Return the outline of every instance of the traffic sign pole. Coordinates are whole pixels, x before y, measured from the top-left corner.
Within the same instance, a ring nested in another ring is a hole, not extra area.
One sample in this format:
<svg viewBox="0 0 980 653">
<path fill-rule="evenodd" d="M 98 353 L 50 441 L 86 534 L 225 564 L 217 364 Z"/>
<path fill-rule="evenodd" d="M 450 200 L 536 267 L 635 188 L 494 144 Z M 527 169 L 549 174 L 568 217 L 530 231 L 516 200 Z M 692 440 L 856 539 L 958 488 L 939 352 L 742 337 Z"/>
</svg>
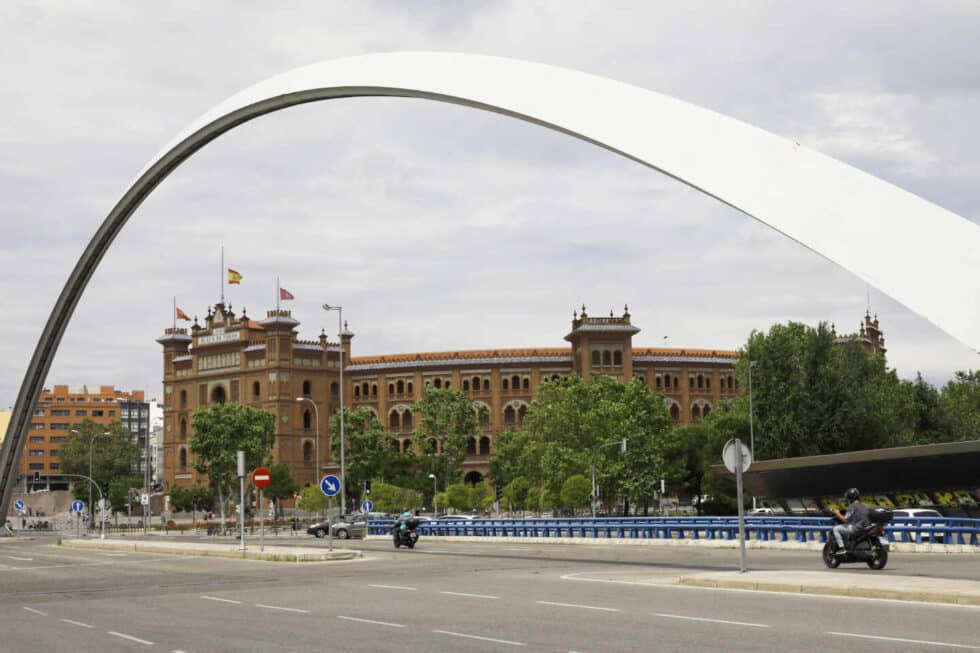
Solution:
<svg viewBox="0 0 980 653">
<path fill-rule="evenodd" d="M 743 459 L 742 444 L 739 439 L 735 439 L 736 461 L 736 472 L 738 515 L 739 534 L 740 546 L 740 573 L 746 573 L 746 553 L 743 492 Z"/>
<path fill-rule="evenodd" d="M 260 552 L 264 552 L 264 516 L 263 489 L 259 488 L 259 510 L 258 512 L 260 520 Z"/>
</svg>

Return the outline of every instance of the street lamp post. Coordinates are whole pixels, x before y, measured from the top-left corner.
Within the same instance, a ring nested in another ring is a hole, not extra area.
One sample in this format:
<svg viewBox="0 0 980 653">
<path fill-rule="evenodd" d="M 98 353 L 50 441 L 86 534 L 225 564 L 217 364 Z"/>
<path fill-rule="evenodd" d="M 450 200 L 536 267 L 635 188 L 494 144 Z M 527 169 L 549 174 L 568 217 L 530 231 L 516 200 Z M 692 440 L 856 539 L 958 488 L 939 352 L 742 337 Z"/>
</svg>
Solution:
<svg viewBox="0 0 980 653">
<path fill-rule="evenodd" d="M 438 514 L 437 507 L 437 478 L 435 474 L 431 473 L 427 476 L 433 480 L 433 488 L 434 492 L 433 497 L 433 515 L 434 517 Z"/>
<path fill-rule="evenodd" d="M 92 479 L 92 469 L 93 465 L 92 454 L 94 446 L 94 439 L 101 434 L 94 433 L 89 437 L 88 458 L 88 475 L 89 479 Z M 94 513 L 92 488 L 92 484 L 90 481 L 89 488 L 89 502 L 88 504 L 90 513 L 94 518 Z M 71 428 L 69 432 L 77 435 L 81 435 L 79 431 Z M 104 432 L 100 435 L 107 436 L 111 435 L 107 432 Z"/>
<path fill-rule="evenodd" d="M 754 423 L 752 397 L 752 369 L 757 366 L 758 362 L 750 360 L 749 362 L 748 375 L 748 390 L 749 398 L 750 420 L 750 450 L 752 461 L 755 462 L 754 447 Z M 753 510 L 756 510 L 756 499 L 753 495 Z"/>
<path fill-rule="evenodd" d="M 340 464 L 341 486 L 341 514 L 346 513 L 347 506 L 346 501 L 345 450 L 344 398 L 344 376 L 343 378 L 344 362 L 342 306 L 332 306 L 324 303 L 322 307 L 325 311 L 338 310 L 338 335 L 340 351 L 339 352 L 339 407 L 340 429 Z"/>
<path fill-rule="evenodd" d="M 621 446 L 621 452 L 625 453 L 627 448 L 627 437 L 621 440 L 598 445 L 594 449 L 594 454 L 592 470 L 592 498 L 591 503 L 593 520 L 596 516 L 596 504 L 598 499 L 596 479 L 597 461 L 600 449 L 611 446 Z"/>
</svg>

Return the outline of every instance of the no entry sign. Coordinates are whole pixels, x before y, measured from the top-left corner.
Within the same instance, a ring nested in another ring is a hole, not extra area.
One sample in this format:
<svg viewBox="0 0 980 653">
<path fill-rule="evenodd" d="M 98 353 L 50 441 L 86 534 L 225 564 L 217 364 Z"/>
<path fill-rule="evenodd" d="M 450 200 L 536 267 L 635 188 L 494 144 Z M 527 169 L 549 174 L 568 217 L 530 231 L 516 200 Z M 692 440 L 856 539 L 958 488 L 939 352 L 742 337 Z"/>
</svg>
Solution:
<svg viewBox="0 0 980 653">
<path fill-rule="evenodd" d="M 254 470 L 252 474 L 252 483 L 257 488 L 262 489 L 268 486 L 271 482 L 271 473 L 268 468 L 260 467 Z"/>
</svg>

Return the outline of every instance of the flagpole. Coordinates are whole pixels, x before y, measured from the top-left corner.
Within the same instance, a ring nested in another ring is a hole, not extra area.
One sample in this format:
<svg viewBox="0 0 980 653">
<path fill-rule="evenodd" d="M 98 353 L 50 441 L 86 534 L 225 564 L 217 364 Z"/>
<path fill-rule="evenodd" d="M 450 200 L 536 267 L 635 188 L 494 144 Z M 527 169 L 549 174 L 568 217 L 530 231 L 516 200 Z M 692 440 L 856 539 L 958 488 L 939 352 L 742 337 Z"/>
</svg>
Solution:
<svg viewBox="0 0 980 653">
<path fill-rule="evenodd" d="M 276 307 L 277 315 L 279 310 L 280 304 L 280 292 L 279 287 L 280 281 L 278 276 L 277 275 L 276 288 Z"/>
<path fill-rule="evenodd" d="M 222 244 L 221 249 L 221 259 L 219 273 L 220 301 L 223 305 L 224 302 L 224 296 L 223 292 L 224 282 L 224 249 Z"/>
<path fill-rule="evenodd" d="M 172 315 L 173 319 L 173 328 L 176 329 L 176 299 L 174 295 L 173 302 L 173 311 Z"/>
</svg>

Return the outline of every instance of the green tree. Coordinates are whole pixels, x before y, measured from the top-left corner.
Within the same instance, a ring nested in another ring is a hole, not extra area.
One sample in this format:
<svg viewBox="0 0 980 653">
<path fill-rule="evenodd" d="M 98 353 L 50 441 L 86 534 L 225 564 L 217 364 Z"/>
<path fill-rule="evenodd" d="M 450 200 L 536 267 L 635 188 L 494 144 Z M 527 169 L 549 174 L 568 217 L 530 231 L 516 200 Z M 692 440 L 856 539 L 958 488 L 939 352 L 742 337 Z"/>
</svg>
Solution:
<svg viewBox="0 0 980 653">
<path fill-rule="evenodd" d="M 471 402 L 464 393 L 446 388 L 436 388 L 427 383 L 423 397 L 412 406 L 413 414 L 419 419 L 413 437 L 416 448 L 423 454 L 418 461 L 424 478 L 431 472 L 445 484 L 450 485 L 459 478 L 461 467 L 467 453 L 467 441 L 479 433 L 478 415 Z M 439 443 L 434 448 L 433 443 Z"/>
<path fill-rule="evenodd" d="M 232 403 L 214 403 L 194 412 L 192 418 L 193 435 L 190 441 L 190 449 L 194 457 L 193 467 L 198 473 L 207 474 L 212 484 L 217 489 L 222 529 L 225 521 L 225 497 L 230 495 L 237 480 L 237 471 L 236 451 L 244 451 L 246 471 L 260 466 L 266 461 L 275 437 L 275 415 L 264 410 Z"/>
<path fill-rule="evenodd" d="M 397 452 L 397 439 L 385 430 L 383 425 L 375 414 L 366 407 L 360 407 L 345 412 L 345 447 L 347 458 L 345 463 L 346 489 L 348 497 L 359 497 L 365 480 L 395 479 L 403 474 L 411 460 L 411 452 L 406 456 Z M 331 434 L 331 447 L 333 460 L 340 460 L 339 413 L 332 416 L 330 422 Z"/>
<path fill-rule="evenodd" d="M 372 500 L 375 506 L 375 511 L 382 512 L 401 512 L 404 508 L 415 509 L 423 505 L 421 493 L 411 488 L 406 488 L 387 483 L 375 482 L 372 487 Z"/>
<path fill-rule="evenodd" d="M 308 512 L 318 513 L 327 509 L 328 502 L 326 497 L 322 492 L 319 487 L 310 485 L 303 488 L 300 492 L 300 496 L 298 504 L 299 509 Z"/>
<path fill-rule="evenodd" d="M 299 491 L 299 487 L 292 475 L 289 466 L 280 462 L 278 463 L 272 463 L 269 467 L 271 478 L 270 484 L 264 490 L 264 496 L 271 500 L 276 507 L 281 500 L 292 498 L 294 494 Z"/>
<path fill-rule="evenodd" d="M 508 510 L 523 510 L 528 508 L 528 501 L 532 488 L 530 481 L 520 475 L 512 479 L 504 486 L 502 491 L 504 504 Z"/>
<path fill-rule="evenodd" d="M 131 432 L 116 421 L 108 428 L 87 419 L 74 426 L 67 442 L 61 450 L 61 468 L 63 473 L 88 476 L 91 455 L 91 476 L 99 487 L 108 482 L 110 491 L 106 498 L 115 510 L 126 509 L 128 488 L 142 486 L 142 478 L 136 474 L 140 458 L 140 450 Z M 88 502 L 90 490 L 95 501 L 100 494 L 85 479 L 78 479 L 73 485 L 74 497 Z"/>
<path fill-rule="evenodd" d="M 980 370 L 967 372 L 958 371 L 953 379 L 944 386 L 941 392 L 939 402 L 941 408 L 945 434 L 942 439 L 948 441 L 956 441 L 980 438 Z"/>
<path fill-rule="evenodd" d="M 470 495 L 465 484 L 460 483 L 451 485 L 446 489 L 446 505 L 450 508 L 461 511 L 466 511 L 470 509 Z"/>
<path fill-rule="evenodd" d="M 562 484 L 560 494 L 562 504 L 565 508 L 573 510 L 581 509 L 589 506 L 591 491 L 591 480 L 583 475 L 578 474 L 570 477 Z"/>
<path fill-rule="evenodd" d="M 710 475 L 709 462 L 716 460 L 707 449 L 710 437 L 709 427 L 703 423 L 677 427 L 672 430 L 668 439 L 665 454 L 665 479 L 670 488 L 693 496 L 698 515 L 702 514 L 702 498 L 705 493 L 704 488 L 705 478 Z"/>
</svg>

